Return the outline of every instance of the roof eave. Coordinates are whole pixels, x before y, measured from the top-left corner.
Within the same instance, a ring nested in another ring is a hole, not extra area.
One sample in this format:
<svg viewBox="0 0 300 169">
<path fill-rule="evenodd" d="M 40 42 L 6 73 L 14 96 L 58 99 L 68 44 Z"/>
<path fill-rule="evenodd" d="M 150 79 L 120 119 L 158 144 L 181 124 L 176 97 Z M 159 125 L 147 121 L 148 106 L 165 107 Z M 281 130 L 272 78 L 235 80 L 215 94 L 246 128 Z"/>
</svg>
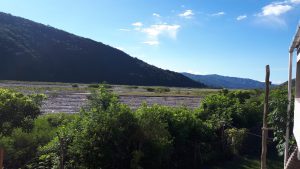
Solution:
<svg viewBox="0 0 300 169">
<path fill-rule="evenodd" d="M 298 25 L 296 33 L 292 42 L 290 48 L 289 52 L 291 53 L 295 50 L 294 49 L 299 47 L 300 43 L 300 25 Z"/>
</svg>

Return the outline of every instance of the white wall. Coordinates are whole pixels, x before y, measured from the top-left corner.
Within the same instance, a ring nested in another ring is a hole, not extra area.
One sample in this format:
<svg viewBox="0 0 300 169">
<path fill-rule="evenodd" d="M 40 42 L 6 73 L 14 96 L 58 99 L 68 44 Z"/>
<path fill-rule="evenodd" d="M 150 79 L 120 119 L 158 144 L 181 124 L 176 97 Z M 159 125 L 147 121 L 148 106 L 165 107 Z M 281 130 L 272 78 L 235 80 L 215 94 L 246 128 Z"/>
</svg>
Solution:
<svg viewBox="0 0 300 169">
<path fill-rule="evenodd" d="M 294 135 L 296 139 L 298 147 L 300 146 L 300 54 L 298 54 L 297 59 L 296 77 L 296 86 L 295 100 L 294 117 Z"/>
</svg>

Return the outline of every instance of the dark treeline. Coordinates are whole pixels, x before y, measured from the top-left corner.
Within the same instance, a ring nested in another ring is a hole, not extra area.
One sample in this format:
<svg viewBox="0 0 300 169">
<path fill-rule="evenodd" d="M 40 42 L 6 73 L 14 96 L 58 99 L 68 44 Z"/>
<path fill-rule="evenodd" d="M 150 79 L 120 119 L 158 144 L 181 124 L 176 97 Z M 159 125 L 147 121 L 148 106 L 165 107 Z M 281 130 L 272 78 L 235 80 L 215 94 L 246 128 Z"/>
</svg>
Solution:
<svg viewBox="0 0 300 169">
<path fill-rule="evenodd" d="M 0 114 L 1 118 L 0 125 L 1 130 L 0 139 L 0 145 L 5 151 L 5 168 L 58 168 L 62 166 L 69 168 L 135 169 L 184 168 L 205 168 L 242 155 L 252 155 L 259 156 L 260 150 L 260 137 L 252 136 L 261 134 L 262 105 L 263 95 L 260 90 L 246 91 L 232 91 L 224 90 L 217 94 L 210 95 L 205 98 L 197 109 L 193 110 L 184 107 L 148 106 L 146 103 L 134 111 L 118 101 L 118 97 L 111 93 L 102 86 L 89 97 L 89 105 L 77 114 L 51 114 L 41 115 L 38 108 L 44 95 L 31 95 L 27 96 L 10 90 L 0 89 Z M 274 89 L 271 93 L 271 99 L 269 123 L 276 130 L 272 136 L 280 154 L 282 149 L 285 114 L 286 104 L 286 90 Z M 274 146 L 270 144 L 270 152 L 275 152 Z"/>
</svg>

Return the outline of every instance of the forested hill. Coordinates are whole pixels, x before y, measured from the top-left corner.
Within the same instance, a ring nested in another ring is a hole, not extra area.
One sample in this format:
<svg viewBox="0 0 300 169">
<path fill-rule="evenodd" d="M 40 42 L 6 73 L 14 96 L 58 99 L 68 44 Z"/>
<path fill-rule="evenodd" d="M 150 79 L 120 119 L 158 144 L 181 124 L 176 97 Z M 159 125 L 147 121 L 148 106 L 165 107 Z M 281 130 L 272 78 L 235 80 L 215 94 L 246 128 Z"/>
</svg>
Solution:
<svg viewBox="0 0 300 169">
<path fill-rule="evenodd" d="M 288 81 L 285 82 L 279 85 L 282 86 L 284 87 L 285 85 L 287 88 L 288 84 Z M 295 87 L 295 84 L 296 80 L 294 79 L 292 79 L 292 87 Z"/>
<path fill-rule="evenodd" d="M 184 75 L 196 81 L 202 82 L 206 85 L 217 88 L 239 89 L 253 89 L 264 88 L 265 86 L 264 82 L 260 82 L 255 80 L 243 78 L 231 77 L 218 75 L 214 74 L 212 75 L 196 75 L 188 73 L 181 73 Z"/>
<path fill-rule="evenodd" d="M 158 68 L 154 66 L 150 65 L 119 50 L 99 42 L 77 36 L 58 29 L 8 14 L 0 13 L 0 79 L 11 80 L 65 82 L 82 82 L 86 83 L 107 81 L 109 83 L 135 85 L 153 85 L 172 86 L 195 87 L 204 87 L 205 85 L 194 81 L 178 73 Z"/>
</svg>

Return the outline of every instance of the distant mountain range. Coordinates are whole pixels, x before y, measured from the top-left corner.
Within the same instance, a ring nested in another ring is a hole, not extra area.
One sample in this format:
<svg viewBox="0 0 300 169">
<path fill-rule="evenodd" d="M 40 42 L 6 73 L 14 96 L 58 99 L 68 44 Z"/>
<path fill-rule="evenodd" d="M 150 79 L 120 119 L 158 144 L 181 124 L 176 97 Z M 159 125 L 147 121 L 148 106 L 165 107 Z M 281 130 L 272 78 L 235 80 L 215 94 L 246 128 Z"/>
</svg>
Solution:
<svg viewBox="0 0 300 169">
<path fill-rule="evenodd" d="M 105 44 L 71 34 L 61 30 L 8 14 L 4 13 L 0 13 L 0 79 L 5 80 L 40 81 L 57 82 L 76 82 L 91 83 L 104 81 L 115 84 L 140 85 L 179 86 L 177 87 L 206 87 L 200 82 L 196 82 L 179 73 L 167 70 L 164 70 L 148 64 L 121 51 Z"/>
<path fill-rule="evenodd" d="M 187 73 L 181 73 L 184 75 L 196 81 L 203 83 L 208 86 L 216 88 L 220 88 L 237 89 L 256 89 L 263 88 L 265 87 L 265 83 L 250 79 L 244 78 L 231 77 L 218 75 L 214 74 L 210 75 L 198 75 Z"/>
</svg>

